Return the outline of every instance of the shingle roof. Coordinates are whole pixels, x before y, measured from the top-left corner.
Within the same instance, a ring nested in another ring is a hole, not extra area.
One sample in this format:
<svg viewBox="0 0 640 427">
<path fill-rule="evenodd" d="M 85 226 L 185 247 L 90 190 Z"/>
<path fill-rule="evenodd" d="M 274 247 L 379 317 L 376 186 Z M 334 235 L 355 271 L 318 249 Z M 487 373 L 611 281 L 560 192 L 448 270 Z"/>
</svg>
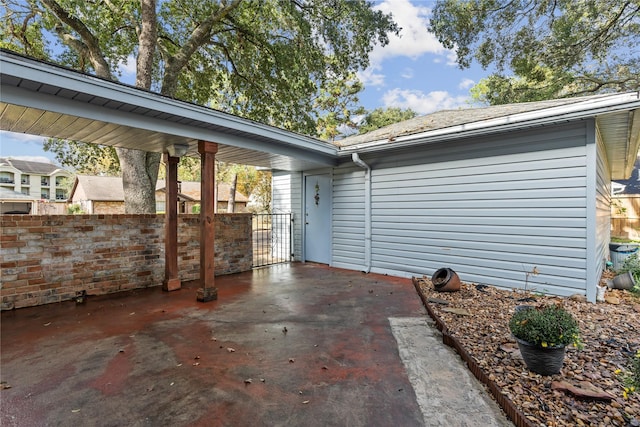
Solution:
<svg viewBox="0 0 640 427">
<path fill-rule="evenodd" d="M 11 158 L 0 158 L 0 165 L 5 164 L 13 167 L 19 170 L 24 174 L 43 175 L 50 175 L 57 171 L 65 171 L 58 166 L 52 163 L 39 162 L 29 161 Z"/>
<path fill-rule="evenodd" d="M 501 105 L 478 108 L 472 108 L 452 110 L 443 110 L 397 123 L 360 135 L 351 136 L 334 142 L 337 146 L 345 147 L 368 142 L 387 139 L 391 142 L 396 137 L 414 134 L 427 131 L 440 129 L 509 116 L 515 114 L 524 113 L 583 102 L 587 100 L 605 97 L 610 95 L 596 95 L 588 97 L 581 97 L 522 103 Z"/>
<path fill-rule="evenodd" d="M 121 177 L 99 176 L 77 175 L 77 187 L 81 187 L 87 200 L 102 201 L 124 201 L 124 193 Z"/>
<path fill-rule="evenodd" d="M 180 194 L 187 196 L 196 201 L 201 201 L 201 186 L 200 182 L 182 181 L 180 185 Z M 218 201 L 228 201 L 230 193 L 230 185 L 223 182 L 217 183 Z M 248 202 L 248 198 L 240 192 L 236 191 L 235 202 Z M 164 180 L 157 180 L 156 191 L 164 189 L 166 185 Z"/>
<path fill-rule="evenodd" d="M 30 195 L 24 194 L 2 187 L 0 187 L 0 200 L 8 201 L 11 200 L 26 201 L 30 201 L 37 200 L 37 198 Z"/>
<path fill-rule="evenodd" d="M 98 176 L 78 175 L 77 178 L 78 182 L 75 188 L 80 187 L 84 193 L 86 200 L 103 201 L 124 201 L 124 195 L 122 181 L 121 177 Z M 181 183 L 181 189 L 180 194 L 184 195 L 195 201 L 200 201 L 200 182 L 190 182 L 186 181 Z M 228 201 L 230 190 L 229 184 L 220 182 L 218 185 L 218 201 Z M 156 186 L 156 191 L 164 191 L 166 185 L 164 180 L 158 180 Z M 236 202 L 247 202 L 248 200 L 246 196 L 236 191 Z"/>
</svg>

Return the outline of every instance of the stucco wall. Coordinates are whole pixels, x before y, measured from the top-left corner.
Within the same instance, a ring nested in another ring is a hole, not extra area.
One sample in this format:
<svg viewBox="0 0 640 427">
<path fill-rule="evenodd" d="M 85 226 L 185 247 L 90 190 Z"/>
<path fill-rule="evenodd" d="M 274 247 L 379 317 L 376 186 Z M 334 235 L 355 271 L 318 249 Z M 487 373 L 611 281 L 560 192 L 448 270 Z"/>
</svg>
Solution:
<svg viewBox="0 0 640 427">
<path fill-rule="evenodd" d="M 52 216 L 4 215 L 0 217 L 0 293 L 3 310 L 58 302 L 74 298 L 78 292 L 85 291 L 89 296 L 161 285 L 164 278 L 164 215 L 56 215 Z M 217 275 L 233 273 L 250 270 L 252 263 L 251 214 L 217 214 L 216 218 L 215 261 Z M 199 279 L 200 232 L 198 215 L 180 215 L 178 235 L 179 278 L 184 281 Z"/>
</svg>

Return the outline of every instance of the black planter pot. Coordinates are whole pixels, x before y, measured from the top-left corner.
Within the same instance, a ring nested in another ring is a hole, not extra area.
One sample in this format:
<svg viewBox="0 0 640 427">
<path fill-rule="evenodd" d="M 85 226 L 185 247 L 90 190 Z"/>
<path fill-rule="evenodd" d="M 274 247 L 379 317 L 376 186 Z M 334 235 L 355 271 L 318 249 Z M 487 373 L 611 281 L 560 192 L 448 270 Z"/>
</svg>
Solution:
<svg viewBox="0 0 640 427">
<path fill-rule="evenodd" d="M 541 347 L 516 338 L 521 354 L 528 369 L 533 372 L 546 376 L 560 373 L 563 364 L 565 353 L 565 346 L 551 347 Z"/>
</svg>

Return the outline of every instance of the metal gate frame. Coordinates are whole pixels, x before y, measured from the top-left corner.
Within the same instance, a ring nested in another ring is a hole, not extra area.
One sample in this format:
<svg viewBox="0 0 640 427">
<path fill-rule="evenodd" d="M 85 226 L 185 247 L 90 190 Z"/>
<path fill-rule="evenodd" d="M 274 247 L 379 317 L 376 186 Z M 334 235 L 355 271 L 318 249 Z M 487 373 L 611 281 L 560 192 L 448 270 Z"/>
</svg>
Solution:
<svg viewBox="0 0 640 427">
<path fill-rule="evenodd" d="M 292 213 L 260 213 L 252 215 L 253 268 L 291 262 L 293 258 L 293 247 L 292 242 L 293 238 L 292 219 Z"/>
</svg>

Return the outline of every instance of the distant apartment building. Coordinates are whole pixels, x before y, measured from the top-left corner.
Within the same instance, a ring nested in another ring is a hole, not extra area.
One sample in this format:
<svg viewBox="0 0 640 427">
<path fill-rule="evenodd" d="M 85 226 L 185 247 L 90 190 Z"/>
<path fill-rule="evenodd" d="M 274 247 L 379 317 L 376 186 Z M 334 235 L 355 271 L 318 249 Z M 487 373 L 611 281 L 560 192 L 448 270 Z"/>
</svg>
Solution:
<svg viewBox="0 0 640 427">
<path fill-rule="evenodd" d="M 10 192 L 15 192 L 17 200 L 21 199 L 20 195 L 27 196 L 31 199 L 47 203 L 54 202 L 66 203 L 70 187 L 71 173 L 51 163 L 39 162 L 0 157 L 0 186 L 3 190 L 3 203 L 9 203 Z M 37 212 L 32 208 L 29 213 L 49 213 L 47 212 Z"/>
</svg>

